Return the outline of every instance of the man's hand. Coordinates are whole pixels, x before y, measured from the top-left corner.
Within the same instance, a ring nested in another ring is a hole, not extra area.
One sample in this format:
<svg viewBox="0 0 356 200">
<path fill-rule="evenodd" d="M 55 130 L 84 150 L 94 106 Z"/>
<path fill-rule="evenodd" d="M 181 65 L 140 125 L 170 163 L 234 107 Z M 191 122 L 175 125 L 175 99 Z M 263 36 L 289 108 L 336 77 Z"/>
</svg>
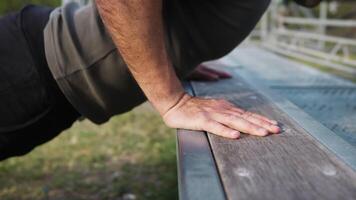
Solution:
<svg viewBox="0 0 356 200">
<path fill-rule="evenodd" d="M 239 137 L 241 132 L 258 136 L 265 136 L 271 133 L 279 133 L 281 129 L 277 126 L 277 122 L 260 115 L 254 113 L 248 112 L 236 107 L 227 101 L 223 100 L 206 99 L 185 95 L 179 102 L 166 113 L 164 114 L 163 118 L 166 124 L 172 128 L 181 128 L 195 130 L 206 131 L 221 136 L 234 139 Z"/>
<path fill-rule="evenodd" d="M 228 73 L 223 71 L 222 71 L 209 68 L 203 65 L 198 65 L 192 73 L 188 75 L 186 79 L 188 80 L 199 81 L 216 81 L 220 79 L 224 79 L 233 77 Z"/>
</svg>

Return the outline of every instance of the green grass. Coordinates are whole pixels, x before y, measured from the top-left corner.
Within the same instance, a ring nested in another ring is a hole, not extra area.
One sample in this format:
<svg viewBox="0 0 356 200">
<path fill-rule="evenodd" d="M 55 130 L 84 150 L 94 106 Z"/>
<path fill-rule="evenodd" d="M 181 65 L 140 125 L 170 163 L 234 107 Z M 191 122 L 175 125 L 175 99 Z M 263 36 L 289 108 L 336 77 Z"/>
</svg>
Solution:
<svg viewBox="0 0 356 200">
<path fill-rule="evenodd" d="M 29 4 L 44 5 L 54 7 L 58 6 L 61 4 L 61 0 L 1 0 L 0 3 L 0 15 L 2 15 L 13 11 L 17 11 L 23 7 L 24 6 Z"/>
<path fill-rule="evenodd" d="M 83 199 L 121 199 L 124 194 L 134 194 L 139 199 L 152 199 L 157 200 L 170 199 L 177 199 L 177 184 L 175 142 L 175 134 L 174 130 L 166 128 L 160 117 L 146 104 L 129 113 L 114 117 L 106 124 L 97 126 L 86 120 L 82 122 L 75 123 L 72 128 L 64 132 L 58 137 L 52 141 L 37 148 L 32 152 L 24 157 L 12 158 L 0 163 L 0 200 L 35 199 L 61 199 L 66 200 Z"/>
</svg>

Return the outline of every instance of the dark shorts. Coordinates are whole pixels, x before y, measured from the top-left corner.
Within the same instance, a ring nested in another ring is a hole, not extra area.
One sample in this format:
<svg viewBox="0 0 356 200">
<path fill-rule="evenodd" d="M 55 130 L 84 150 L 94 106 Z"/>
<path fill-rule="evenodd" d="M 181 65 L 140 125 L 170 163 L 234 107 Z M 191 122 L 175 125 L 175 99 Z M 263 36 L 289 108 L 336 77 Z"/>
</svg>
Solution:
<svg viewBox="0 0 356 200">
<path fill-rule="evenodd" d="M 52 9 L 47 7 L 37 6 L 27 6 L 19 12 L 10 14 L 0 18 L 0 160 L 13 156 L 23 155 L 27 153 L 37 146 L 53 138 L 65 129 L 70 127 L 76 119 L 80 116 L 76 110 L 68 102 L 59 89 L 48 68 L 44 52 L 43 35 L 43 30 L 48 20 L 49 15 Z"/>
</svg>

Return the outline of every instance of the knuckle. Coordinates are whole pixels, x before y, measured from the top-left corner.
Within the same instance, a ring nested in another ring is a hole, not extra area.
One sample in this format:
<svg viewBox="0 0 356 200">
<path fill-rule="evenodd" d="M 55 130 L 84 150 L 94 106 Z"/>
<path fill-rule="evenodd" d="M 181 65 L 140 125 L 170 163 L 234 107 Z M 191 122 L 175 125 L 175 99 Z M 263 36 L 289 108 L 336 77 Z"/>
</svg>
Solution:
<svg viewBox="0 0 356 200">
<path fill-rule="evenodd" d="M 219 102 L 225 104 L 228 102 L 224 99 L 219 99 Z"/>
<path fill-rule="evenodd" d="M 226 105 L 233 107 L 236 107 L 233 103 L 227 100 L 225 100 Z"/>
<path fill-rule="evenodd" d="M 232 115 L 227 115 L 227 119 L 232 122 L 238 119 L 236 116 Z"/>
<path fill-rule="evenodd" d="M 243 113 L 242 112 L 242 117 L 247 120 L 248 118 L 249 120 L 252 116 L 252 113 L 247 111 Z"/>
<path fill-rule="evenodd" d="M 215 103 L 219 101 L 219 99 L 217 99 L 213 98 L 215 99 L 211 99 L 209 100 Z"/>
<path fill-rule="evenodd" d="M 222 100 L 222 104 L 227 106 L 230 107 L 234 106 L 232 103 L 224 99 Z"/>
<path fill-rule="evenodd" d="M 246 117 L 250 117 L 254 114 L 248 111 L 245 111 L 244 114 Z"/>
<path fill-rule="evenodd" d="M 216 99 L 216 103 L 220 104 L 221 105 L 225 105 L 226 104 L 226 100 L 219 98 L 221 99 Z"/>
<path fill-rule="evenodd" d="M 234 106 L 236 109 L 237 111 L 238 109 L 238 112 L 242 114 L 246 112 L 244 109 Z"/>
<path fill-rule="evenodd" d="M 222 115 L 222 118 L 226 119 L 223 121 L 225 121 L 230 124 L 231 122 L 237 119 L 237 117 L 233 115 L 224 113 L 220 115 Z"/>
</svg>

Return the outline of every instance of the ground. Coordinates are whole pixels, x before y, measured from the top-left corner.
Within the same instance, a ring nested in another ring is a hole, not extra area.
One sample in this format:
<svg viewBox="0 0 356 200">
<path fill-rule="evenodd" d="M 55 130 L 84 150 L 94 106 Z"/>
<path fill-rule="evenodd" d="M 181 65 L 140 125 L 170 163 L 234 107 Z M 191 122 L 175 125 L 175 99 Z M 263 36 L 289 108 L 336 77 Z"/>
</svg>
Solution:
<svg viewBox="0 0 356 200">
<path fill-rule="evenodd" d="M 175 142 L 175 131 L 166 127 L 158 115 L 147 103 L 131 112 L 111 119 L 108 123 L 100 126 L 95 125 L 86 120 L 74 124 L 72 128 L 64 132 L 54 140 L 37 148 L 27 156 L 9 159 L 0 163 L 0 199 L 4 200 L 35 199 L 57 200 L 98 199 L 112 199 L 117 200 L 134 195 L 138 199 L 152 199 L 156 200 L 177 199 L 178 194 L 176 167 Z"/>
</svg>

